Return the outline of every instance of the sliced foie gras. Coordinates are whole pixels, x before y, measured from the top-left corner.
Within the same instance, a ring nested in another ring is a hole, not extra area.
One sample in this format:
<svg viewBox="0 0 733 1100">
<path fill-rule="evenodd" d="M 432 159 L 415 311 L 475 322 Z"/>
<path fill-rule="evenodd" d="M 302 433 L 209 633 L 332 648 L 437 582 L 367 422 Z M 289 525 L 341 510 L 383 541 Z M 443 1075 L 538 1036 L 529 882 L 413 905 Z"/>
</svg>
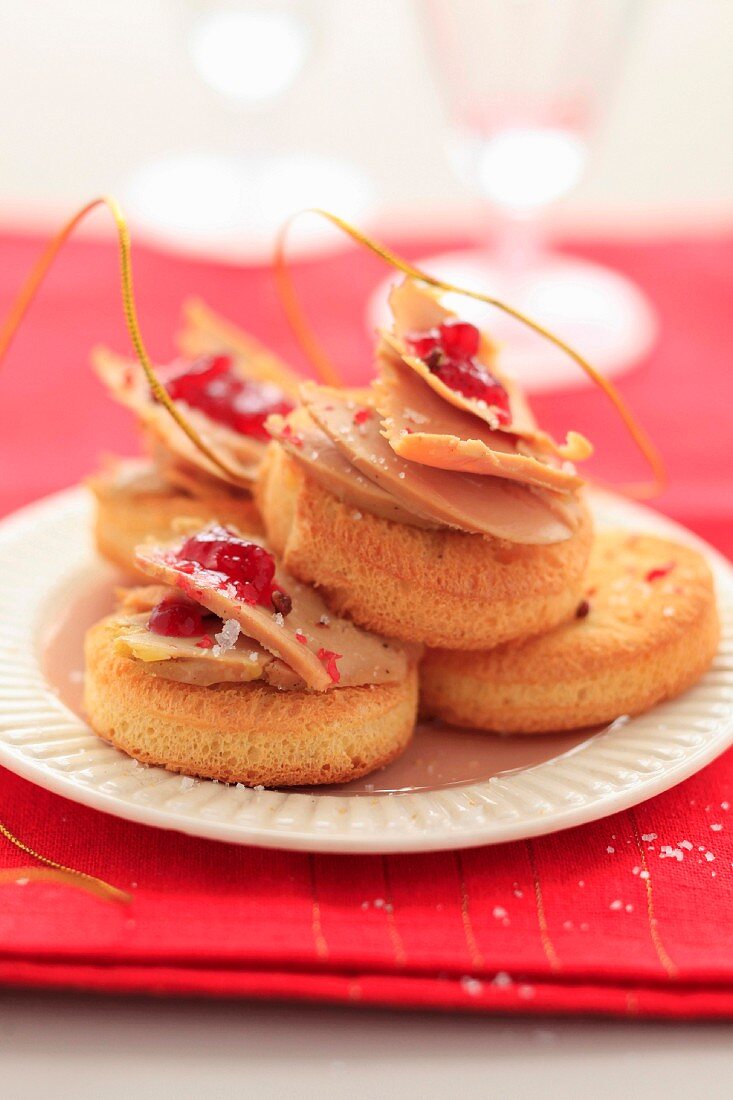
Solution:
<svg viewBox="0 0 733 1100">
<path fill-rule="evenodd" d="M 312 417 L 354 466 L 399 501 L 403 507 L 418 509 L 442 525 L 522 544 L 553 544 L 570 538 L 575 525 L 578 506 L 573 497 L 518 485 L 507 479 L 472 475 L 436 469 L 400 459 L 381 434 L 377 409 L 345 399 L 340 391 L 306 382 L 301 388 L 301 396 Z M 360 408 L 370 412 L 354 424 L 354 415 Z"/>
<path fill-rule="evenodd" d="M 214 421 L 199 410 L 179 401 L 183 414 L 205 443 L 234 471 L 235 477 L 230 477 L 199 450 L 161 404 L 153 397 L 141 366 L 135 361 L 128 360 L 102 348 L 96 348 L 92 356 L 92 362 L 98 375 L 116 399 L 132 411 L 148 434 L 183 463 L 193 466 L 212 477 L 248 487 L 253 484 L 264 450 L 263 441 L 239 433 Z M 160 380 L 165 382 L 165 371 L 159 371 Z"/>
<path fill-rule="evenodd" d="M 250 497 L 258 467 L 254 466 L 247 468 L 251 473 L 251 480 L 243 478 L 240 484 L 226 481 L 210 472 L 202 465 L 196 465 L 191 461 L 186 461 L 163 445 L 156 436 L 148 431 L 143 430 L 143 439 L 145 448 L 161 475 L 169 485 L 198 498 L 212 494 L 229 495 L 233 499 Z"/>
<path fill-rule="evenodd" d="M 182 355 L 194 359 L 203 355 L 225 353 L 233 356 L 244 376 L 258 381 L 274 383 L 295 402 L 301 381 L 283 361 L 255 338 L 213 311 L 201 300 L 193 298 L 184 302 L 182 313 L 182 326 L 177 335 L 177 343 Z"/>
<path fill-rule="evenodd" d="M 442 324 L 459 320 L 457 315 L 440 303 L 440 294 L 426 284 L 408 277 L 393 287 L 389 296 L 389 305 L 394 321 L 392 332 L 381 334 L 393 352 L 402 357 L 446 400 L 485 420 L 492 426 L 497 423 L 497 410 L 483 402 L 470 399 L 443 383 L 419 357 L 410 354 L 407 342 L 410 338 L 439 329 Z M 536 422 L 524 395 L 515 382 L 504 374 L 496 364 L 496 348 L 484 333 L 480 333 L 478 360 L 505 391 L 508 397 L 511 431 L 517 434 L 536 432 Z"/>
<path fill-rule="evenodd" d="M 148 629 L 149 612 L 119 617 L 116 625 L 118 632 L 115 641 L 115 648 L 118 653 L 144 663 L 149 671 L 164 678 L 204 686 L 227 682 L 244 683 L 262 679 L 275 658 L 252 639 L 241 633 L 231 647 L 223 648 L 214 641 L 216 634 L 221 632 L 223 624 L 212 616 L 212 633 L 183 638 L 157 635 Z"/>
<path fill-rule="evenodd" d="M 366 477 L 354 466 L 317 425 L 304 407 L 299 407 L 286 417 L 272 416 L 266 421 L 269 432 L 302 467 L 324 488 L 350 507 L 396 522 L 424 528 L 435 528 L 436 522 L 404 508 L 388 493 Z"/>
<path fill-rule="evenodd" d="M 242 632 L 225 640 L 224 623 L 213 613 L 203 625 L 208 629 L 189 638 L 159 634 L 149 628 L 151 610 L 167 599 L 179 597 L 176 588 L 153 584 L 116 590 L 119 614 L 115 624 L 116 630 L 115 648 L 120 654 L 142 662 L 150 673 L 162 678 L 203 686 L 227 682 L 244 683 L 262 679 L 271 685 L 282 689 L 305 688 L 302 679 L 280 660 Z"/>
<path fill-rule="evenodd" d="M 175 587 L 225 621 L 234 619 L 244 632 L 296 672 L 310 689 L 324 691 L 336 685 L 351 686 L 400 680 L 406 675 L 408 662 L 406 650 L 331 614 L 323 600 L 314 589 L 298 582 L 278 567 L 264 542 L 250 537 L 240 539 L 234 531 L 211 524 L 191 536 L 161 545 L 143 545 L 136 549 L 136 561 L 139 568 L 154 579 Z M 192 539 L 221 543 L 228 538 L 261 549 L 276 564 L 271 586 L 286 595 L 286 604 L 277 597 L 280 612 L 272 602 L 253 603 L 243 597 L 241 584 L 226 572 L 203 566 L 192 557 Z"/>
<path fill-rule="evenodd" d="M 553 490 L 569 492 L 584 483 L 570 463 L 560 461 L 553 453 L 534 452 L 527 443 L 528 453 L 517 451 L 518 438 L 506 432 L 493 431 L 477 418 L 444 400 L 413 371 L 393 357 L 381 356 L 379 363 L 379 380 L 376 386 L 377 407 L 382 419 L 382 433 L 399 457 L 440 469 L 507 478 Z"/>
<path fill-rule="evenodd" d="M 546 432 L 540 431 L 523 393 L 513 380 L 502 372 L 496 362 L 494 347 L 484 334 L 479 334 L 478 350 L 474 358 L 478 364 L 506 394 L 505 408 L 500 408 L 490 402 L 466 395 L 457 388 L 446 384 L 435 370 L 411 348 L 411 340 L 439 330 L 441 325 L 456 321 L 456 315 L 441 305 L 435 293 L 426 285 L 411 279 L 406 279 L 391 290 L 390 301 L 394 322 L 393 332 L 382 334 L 382 353 L 395 355 L 414 371 L 445 401 L 485 421 L 493 430 L 510 432 L 557 454 L 560 458 L 570 461 L 582 461 L 592 453 L 592 445 L 578 432 L 569 432 L 565 444 L 559 446 Z"/>
</svg>

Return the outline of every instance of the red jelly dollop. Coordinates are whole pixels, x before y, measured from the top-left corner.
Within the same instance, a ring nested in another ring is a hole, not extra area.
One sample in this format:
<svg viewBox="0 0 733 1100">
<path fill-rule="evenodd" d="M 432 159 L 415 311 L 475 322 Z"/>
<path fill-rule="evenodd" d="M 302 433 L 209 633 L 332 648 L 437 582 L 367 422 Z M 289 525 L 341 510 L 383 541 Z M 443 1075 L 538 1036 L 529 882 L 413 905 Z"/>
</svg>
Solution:
<svg viewBox="0 0 733 1100">
<path fill-rule="evenodd" d="M 258 604 L 271 605 L 273 592 L 279 588 L 274 580 L 275 572 L 275 561 L 273 555 L 259 544 L 240 538 L 227 529 L 219 526 L 213 526 L 185 540 L 176 556 L 176 563 L 179 568 L 189 563 L 195 563 L 208 571 L 221 574 L 222 584 L 232 584 L 239 598 L 252 605 Z"/>
<path fill-rule="evenodd" d="M 505 388 L 476 357 L 480 346 L 480 332 L 475 326 L 467 322 L 449 320 L 437 327 L 421 333 L 413 334 L 406 338 L 407 345 L 446 386 L 468 398 L 482 401 L 494 410 L 499 424 L 508 425 L 511 421 L 509 396 Z"/>
<path fill-rule="evenodd" d="M 210 613 L 199 605 L 182 597 L 172 595 L 165 598 L 151 610 L 148 624 L 151 631 L 160 635 L 178 637 L 192 637 L 204 633 L 204 621 Z"/>
<path fill-rule="evenodd" d="M 166 390 L 171 398 L 182 401 L 204 413 L 212 419 L 242 434 L 264 440 L 269 438 L 264 422 L 270 414 L 286 415 L 293 407 L 280 388 L 272 383 L 243 378 L 236 369 L 231 357 L 223 355 L 212 355 L 174 366 L 166 381 Z"/>
</svg>

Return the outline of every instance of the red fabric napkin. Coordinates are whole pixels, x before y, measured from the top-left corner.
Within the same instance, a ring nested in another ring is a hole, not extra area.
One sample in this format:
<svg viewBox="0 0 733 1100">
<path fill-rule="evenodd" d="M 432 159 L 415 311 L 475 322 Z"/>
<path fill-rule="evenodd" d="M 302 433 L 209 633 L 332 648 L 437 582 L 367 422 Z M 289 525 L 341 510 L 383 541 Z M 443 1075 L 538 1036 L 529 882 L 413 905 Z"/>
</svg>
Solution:
<svg viewBox="0 0 733 1100">
<path fill-rule="evenodd" d="M 7 772 L 0 772 L 0 817 L 15 834 L 47 856 L 101 877 L 133 894 L 129 905 L 105 901 L 62 883 L 0 881 L 0 981 L 11 984 L 176 994 L 276 997 L 487 1011 L 588 1013 L 705 1017 L 733 1015 L 733 755 L 728 754 L 680 787 L 628 813 L 552 837 L 494 848 L 422 856 L 338 857 L 271 852 L 203 841 L 118 821 L 40 790 Z M 576 250 L 626 271 L 644 287 L 659 311 L 663 337 L 648 363 L 621 383 L 623 391 L 666 454 L 673 481 L 660 506 L 728 551 L 733 549 L 730 436 L 733 275 L 732 240 L 698 240 L 585 246 Z M 85 242 L 69 245 L 25 325 L 0 377 L 0 512 L 71 483 L 93 468 L 100 451 L 134 451 L 130 419 L 108 401 L 86 365 L 90 345 L 100 340 L 127 347 L 119 305 L 116 259 L 112 245 Z M 300 363 L 278 308 L 270 273 L 168 258 L 138 247 L 135 275 L 143 328 L 155 356 L 170 355 L 179 301 L 195 292 Z M 348 253 L 297 268 L 305 300 L 335 360 L 353 380 L 369 377 L 369 340 L 360 311 L 381 270 L 363 256 Z M 611 480 L 641 475 L 641 466 L 597 393 L 581 392 L 536 401 L 540 417 L 555 427 L 573 426 L 603 442 L 596 471 Z M 0 235 L 0 309 L 5 310 L 39 246 L 38 240 Z M 29 858 L 0 838 L 0 867 L 27 867 Z M 662 846 L 682 843 L 683 860 L 662 856 Z"/>
</svg>

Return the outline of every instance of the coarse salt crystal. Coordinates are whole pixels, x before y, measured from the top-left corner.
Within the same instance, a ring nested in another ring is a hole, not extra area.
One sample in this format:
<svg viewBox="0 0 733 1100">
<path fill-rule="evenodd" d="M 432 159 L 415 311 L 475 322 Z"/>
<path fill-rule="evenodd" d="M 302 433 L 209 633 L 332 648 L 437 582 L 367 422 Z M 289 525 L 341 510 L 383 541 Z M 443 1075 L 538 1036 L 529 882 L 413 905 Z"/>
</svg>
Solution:
<svg viewBox="0 0 733 1100">
<path fill-rule="evenodd" d="M 241 631 L 240 624 L 234 619 L 228 619 L 224 623 L 221 631 L 214 636 L 217 644 L 212 647 L 212 654 L 216 657 L 234 648 L 235 645 Z"/>
<path fill-rule="evenodd" d="M 279 611 L 273 615 L 273 619 L 276 624 L 280 627 L 284 626 L 284 616 Z"/>
<path fill-rule="evenodd" d="M 693 844 L 688 840 L 684 840 L 679 842 L 679 847 L 689 851 L 693 850 Z"/>
<path fill-rule="evenodd" d="M 723 825 L 719 823 L 713 823 L 710 825 L 710 829 L 715 832 L 719 832 L 723 829 Z"/>
<path fill-rule="evenodd" d="M 649 842 L 653 841 L 657 839 L 657 833 L 645 833 L 641 835 L 642 841 Z"/>
<path fill-rule="evenodd" d="M 720 808 L 726 811 L 729 809 L 730 805 L 729 801 L 724 801 L 720 803 Z"/>
<path fill-rule="evenodd" d="M 255 663 L 258 661 L 259 655 L 257 651 L 250 651 L 248 658 L 250 662 Z"/>
<path fill-rule="evenodd" d="M 609 908 L 615 911 L 621 910 L 623 907 L 623 903 L 619 898 L 611 902 Z"/>
<path fill-rule="evenodd" d="M 513 982 L 511 977 L 506 971 L 498 971 L 492 980 L 492 985 L 501 988 L 505 988 L 511 986 Z"/>
<path fill-rule="evenodd" d="M 715 857 L 710 851 L 706 851 L 704 859 L 708 862 L 710 862 L 714 861 Z"/>
<path fill-rule="evenodd" d="M 642 870 L 639 875 L 640 879 L 644 880 L 648 880 L 650 878 L 650 874 L 648 870 Z"/>
<path fill-rule="evenodd" d="M 502 919 L 506 917 L 507 913 L 506 909 L 500 906 L 495 906 L 493 910 L 493 916 L 497 919 Z"/>
<path fill-rule="evenodd" d="M 616 852 L 614 847 L 609 845 L 610 846 L 607 846 L 606 850 L 608 854 L 612 854 Z"/>
<path fill-rule="evenodd" d="M 196 785 L 196 781 L 193 777 L 185 776 L 181 779 L 180 785 L 182 789 L 187 790 L 192 788 Z"/>
<path fill-rule="evenodd" d="M 471 996 L 478 996 L 482 991 L 483 987 L 483 983 L 477 979 L 469 976 L 463 976 L 460 980 L 461 987 Z"/>
</svg>

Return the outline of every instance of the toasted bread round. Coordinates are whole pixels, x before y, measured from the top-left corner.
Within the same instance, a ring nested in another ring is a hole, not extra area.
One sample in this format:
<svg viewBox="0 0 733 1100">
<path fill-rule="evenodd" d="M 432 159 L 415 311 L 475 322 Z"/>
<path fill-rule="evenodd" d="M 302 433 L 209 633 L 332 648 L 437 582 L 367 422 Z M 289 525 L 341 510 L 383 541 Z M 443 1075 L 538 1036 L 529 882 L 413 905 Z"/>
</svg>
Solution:
<svg viewBox="0 0 733 1100">
<path fill-rule="evenodd" d="M 202 687 L 164 679 L 146 671 L 143 663 L 121 655 L 115 650 L 116 616 L 111 616 L 90 627 L 85 640 L 86 667 L 84 705 L 90 724 L 98 735 L 141 762 L 163 766 L 170 771 L 247 785 L 294 786 L 344 782 L 366 774 L 392 760 L 403 751 L 413 734 L 417 706 L 417 673 L 414 666 L 402 682 L 333 689 L 327 692 L 281 691 L 260 682 Z"/>
<path fill-rule="evenodd" d="M 719 627 L 712 576 L 701 554 L 685 546 L 652 536 L 613 532 L 598 535 L 591 557 L 583 597 L 574 619 L 544 635 L 481 652 L 458 653 L 444 649 L 427 650 L 421 669 L 421 708 L 426 715 L 437 716 L 456 725 L 507 733 L 538 733 L 579 728 L 606 723 L 622 715 L 637 715 L 691 687 L 709 667 L 719 643 Z"/>
<path fill-rule="evenodd" d="M 319 585 L 333 609 L 364 627 L 398 639 L 454 649 L 477 649 L 545 631 L 572 615 L 581 596 L 583 579 L 592 540 L 592 519 L 586 507 L 578 529 L 569 540 L 549 546 L 524 546 L 447 529 L 429 530 L 398 523 L 350 508 L 307 476 L 277 443 L 269 446 L 255 493 L 271 545 L 282 555 L 287 569 L 302 580 Z"/>
<path fill-rule="evenodd" d="M 162 541 L 172 536 L 174 520 L 185 518 L 205 522 L 214 519 L 226 525 L 231 523 L 241 530 L 257 534 L 262 532 L 262 522 L 252 497 L 244 492 L 235 494 L 223 489 L 219 492 L 213 489 L 200 496 L 189 493 L 158 478 L 131 477 L 128 484 L 120 475 L 127 464 L 117 463 L 87 480 L 96 504 L 93 532 L 96 547 L 101 556 L 128 572 L 139 574 L 134 565 L 134 548 L 149 538 Z M 135 464 L 130 462 L 131 471 Z"/>
</svg>

